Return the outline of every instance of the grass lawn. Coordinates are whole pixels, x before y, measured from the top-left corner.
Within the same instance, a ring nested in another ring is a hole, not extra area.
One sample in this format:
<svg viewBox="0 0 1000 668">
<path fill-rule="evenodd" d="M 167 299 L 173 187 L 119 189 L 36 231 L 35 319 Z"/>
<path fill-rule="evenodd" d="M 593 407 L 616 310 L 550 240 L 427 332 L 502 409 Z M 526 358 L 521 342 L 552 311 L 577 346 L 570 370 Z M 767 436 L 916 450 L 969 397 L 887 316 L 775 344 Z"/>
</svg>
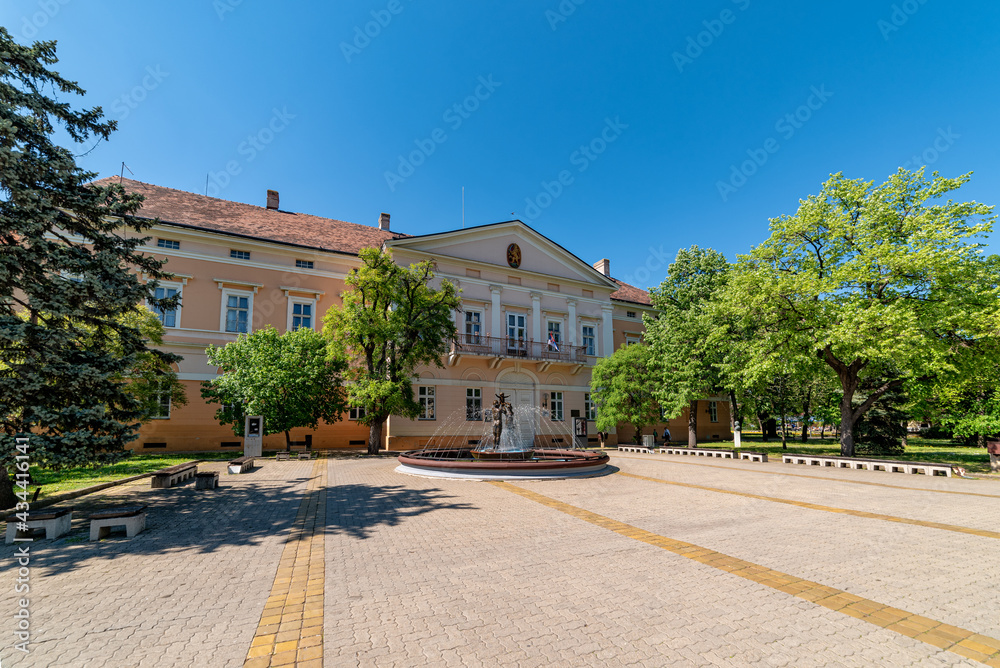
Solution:
<svg viewBox="0 0 1000 668">
<path fill-rule="evenodd" d="M 28 492 L 33 495 L 37 487 L 42 487 L 39 500 L 53 495 L 149 472 L 197 459 L 230 459 L 233 453 L 166 453 L 162 454 L 134 454 L 128 458 L 112 465 L 95 467 L 74 467 L 56 471 L 31 466 L 32 483 Z"/>
<path fill-rule="evenodd" d="M 928 439 L 910 436 L 905 453 L 897 456 L 879 456 L 859 455 L 867 458 L 944 463 L 963 467 L 970 473 L 990 473 L 989 456 L 984 448 L 961 446 L 947 439 Z M 772 456 L 777 457 L 784 453 L 822 454 L 840 455 L 839 441 L 832 438 L 821 439 L 810 437 L 807 443 L 802 443 L 796 439 L 788 438 L 787 449 L 783 451 L 780 439 L 764 443 L 759 435 L 743 433 L 742 448 L 765 452 Z M 733 447 L 733 441 L 716 443 L 698 443 L 703 447 L 718 445 L 722 447 Z"/>
</svg>

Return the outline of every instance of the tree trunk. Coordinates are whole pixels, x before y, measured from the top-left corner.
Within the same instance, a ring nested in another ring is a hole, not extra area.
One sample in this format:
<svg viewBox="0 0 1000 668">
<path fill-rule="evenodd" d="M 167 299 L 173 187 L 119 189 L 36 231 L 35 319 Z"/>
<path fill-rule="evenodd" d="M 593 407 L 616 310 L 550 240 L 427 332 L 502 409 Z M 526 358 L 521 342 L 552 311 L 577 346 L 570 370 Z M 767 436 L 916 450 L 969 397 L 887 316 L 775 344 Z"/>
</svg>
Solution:
<svg viewBox="0 0 1000 668">
<path fill-rule="evenodd" d="M 382 433 L 385 421 L 384 418 L 383 420 L 373 421 L 370 427 L 368 442 L 368 454 L 376 454 L 381 451 L 382 443 Z"/>
<path fill-rule="evenodd" d="M 769 442 L 769 437 L 766 426 L 766 420 L 762 414 L 758 413 L 757 418 L 761 433 L 763 442 Z"/>
<path fill-rule="evenodd" d="M 13 481 L 8 474 L 6 465 L 0 465 L 0 509 L 7 509 L 15 507 L 19 499 L 14 493 L 14 486 Z"/>
<path fill-rule="evenodd" d="M 290 452 L 291 445 L 290 434 L 289 430 L 285 430 L 284 433 L 286 444 L 286 452 Z"/>
<path fill-rule="evenodd" d="M 903 431 L 903 435 L 901 440 L 901 444 L 904 450 L 908 445 L 908 421 L 904 420 L 902 423 Z"/>
<path fill-rule="evenodd" d="M 781 419 L 781 427 L 782 425 L 781 433 L 782 449 L 787 449 L 787 420 L 783 409 Z"/>
<path fill-rule="evenodd" d="M 840 443 L 841 447 L 841 456 L 849 457 L 853 457 L 855 449 L 854 434 L 855 421 L 853 405 L 853 391 L 849 393 L 845 391 L 841 403 Z"/>
<path fill-rule="evenodd" d="M 824 419 L 821 424 L 821 432 L 820 437 L 822 440 L 825 436 L 825 429 L 827 425 L 826 424 Z"/>
<path fill-rule="evenodd" d="M 693 448 L 697 446 L 697 412 L 698 400 L 692 400 L 689 407 L 688 426 L 688 447 Z"/>
<path fill-rule="evenodd" d="M 765 431 L 767 437 L 772 438 L 778 438 L 777 427 L 777 423 L 776 419 L 772 418 L 768 418 L 764 423 L 764 427 Z"/>
<path fill-rule="evenodd" d="M 803 407 L 803 414 L 802 418 L 803 420 L 801 436 L 801 442 L 805 444 L 808 440 L 808 429 L 810 422 L 808 417 L 811 406 L 811 399 L 812 387 L 810 387 L 806 396 Z"/>
<path fill-rule="evenodd" d="M 735 433 L 737 430 L 737 422 L 741 422 L 741 417 L 736 396 L 734 391 L 730 390 L 729 392 L 730 406 L 730 414 L 731 430 Z M 743 429 L 741 425 L 740 430 Z"/>
<path fill-rule="evenodd" d="M 977 434 L 977 447 L 984 448 L 986 447 L 986 438 L 985 434 Z"/>
</svg>

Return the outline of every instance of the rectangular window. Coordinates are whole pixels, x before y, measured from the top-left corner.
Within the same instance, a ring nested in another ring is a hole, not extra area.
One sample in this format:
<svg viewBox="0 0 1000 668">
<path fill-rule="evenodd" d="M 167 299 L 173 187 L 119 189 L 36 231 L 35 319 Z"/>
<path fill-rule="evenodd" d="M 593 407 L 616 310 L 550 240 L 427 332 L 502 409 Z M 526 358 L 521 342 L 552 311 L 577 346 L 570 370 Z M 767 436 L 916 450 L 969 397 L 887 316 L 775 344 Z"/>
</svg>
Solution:
<svg viewBox="0 0 1000 668">
<path fill-rule="evenodd" d="M 465 327 L 466 343 L 477 344 L 481 344 L 482 324 L 482 313 L 475 311 L 467 311 L 465 314 Z"/>
<path fill-rule="evenodd" d="M 482 401 L 480 388 L 467 388 L 466 397 L 466 421 L 478 421 L 482 420 Z"/>
<path fill-rule="evenodd" d="M 314 269 L 314 261 L 310 261 L 297 259 L 295 261 L 295 266 L 299 268 Z"/>
<path fill-rule="evenodd" d="M 550 419 L 553 421 L 563 421 L 563 392 L 550 392 Z"/>
<path fill-rule="evenodd" d="M 150 403 L 151 409 L 149 417 L 152 419 L 169 419 L 171 411 L 171 399 L 169 391 L 163 391 L 154 394 Z"/>
<path fill-rule="evenodd" d="M 230 250 L 230 257 L 233 258 L 243 260 L 250 260 L 250 251 L 234 250 Z"/>
<path fill-rule="evenodd" d="M 159 238 L 157 240 L 157 247 L 161 248 L 170 249 L 175 249 L 175 250 L 180 248 L 180 242 L 176 240 L 172 240 Z"/>
<path fill-rule="evenodd" d="M 225 323 L 225 331 L 233 333 L 247 333 L 249 329 L 250 297 L 233 294 L 226 294 L 226 300 Z"/>
<path fill-rule="evenodd" d="M 522 314 L 507 313 L 507 317 L 508 341 L 507 346 L 509 355 L 516 355 L 525 356 L 527 351 L 525 338 L 526 332 L 526 316 Z"/>
<path fill-rule="evenodd" d="M 641 341 L 640 335 L 626 335 L 625 345 L 628 346 L 639 344 Z"/>
<path fill-rule="evenodd" d="M 417 419 L 426 420 L 435 420 L 435 387 L 431 386 L 418 386 L 418 401 L 421 407 L 421 412 Z"/>
<path fill-rule="evenodd" d="M 351 407 L 349 410 L 349 420 L 353 420 L 355 421 L 365 417 L 366 413 L 365 408 L 361 407 Z"/>
<path fill-rule="evenodd" d="M 631 318 L 633 319 L 637 317 L 637 316 L 636 312 L 632 311 L 626 311 L 626 316 L 627 318 Z"/>
<path fill-rule="evenodd" d="M 156 306 L 150 305 L 151 310 L 156 313 L 163 326 L 172 328 L 178 326 L 178 308 L 165 310 L 157 308 Z M 162 286 L 156 288 L 154 292 L 154 297 L 159 300 L 174 297 L 179 293 L 178 288 Z"/>
<path fill-rule="evenodd" d="M 553 341 L 557 344 L 561 343 L 561 323 L 556 321 L 550 321 L 547 323 L 548 337 L 548 341 Z"/>
<path fill-rule="evenodd" d="M 313 302 L 292 302 L 292 310 L 290 330 L 294 331 L 301 328 L 312 329 L 313 315 Z"/>
<path fill-rule="evenodd" d="M 596 352 L 596 347 L 595 328 L 592 326 L 582 326 L 582 343 L 586 350 L 586 354 L 590 356 L 594 356 Z"/>
<path fill-rule="evenodd" d="M 585 406 L 584 410 L 585 414 L 584 417 L 591 422 L 597 419 L 597 412 L 596 405 L 593 401 L 590 393 L 585 393 Z"/>
<path fill-rule="evenodd" d="M 718 421 L 717 401 L 710 401 L 708 409 L 710 420 L 710 422 L 715 423 L 719 422 Z"/>
</svg>

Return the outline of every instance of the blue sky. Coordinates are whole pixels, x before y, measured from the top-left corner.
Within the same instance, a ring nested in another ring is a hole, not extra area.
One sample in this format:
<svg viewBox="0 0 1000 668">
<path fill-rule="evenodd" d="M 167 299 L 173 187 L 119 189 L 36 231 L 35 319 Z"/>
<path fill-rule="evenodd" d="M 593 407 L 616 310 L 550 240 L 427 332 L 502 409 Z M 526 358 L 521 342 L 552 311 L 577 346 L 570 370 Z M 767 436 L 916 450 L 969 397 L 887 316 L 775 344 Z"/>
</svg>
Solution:
<svg viewBox="0 0 1000 668">
<path fill-rule="evenodd" d="M 591 0 L 467 3 L 390 0 L 326 3 L 212 0 L 147 3 L 70 0 L 7 0 L 0 9 L 0 21 L 17 39 L 58 39 L 59 71 L 89 91 L 81 105 L 102 107 L 120 130 L 79 162 L 102 176 L 118 174 L 123 160 L 138 180 L 195 192 L 210 192 L 223 198 L 263 205 L 268 187 L 280 191 L 282 208 L 374 225 L 381 211 L 392 213 L 392 229 L 419 235 L 461 227 L 463 186 L 466 226 L 520 218 L 587 261 L 610 257 L 613 274 L 643 287 L 658 284 L 678 247 L 711 246 L 733 258 L 766 238 L 768 218 L 791 212 L 833 172 L 880 182 L 899 167 L 925 164 L 947 176 L 976 172 L 957 197 L 995 204 L 1000 180 L 1000 2 L 982 0 L 948 4 L 940 0 L 809 2 L 742 0 L 610 3 Z"/>
</svg>

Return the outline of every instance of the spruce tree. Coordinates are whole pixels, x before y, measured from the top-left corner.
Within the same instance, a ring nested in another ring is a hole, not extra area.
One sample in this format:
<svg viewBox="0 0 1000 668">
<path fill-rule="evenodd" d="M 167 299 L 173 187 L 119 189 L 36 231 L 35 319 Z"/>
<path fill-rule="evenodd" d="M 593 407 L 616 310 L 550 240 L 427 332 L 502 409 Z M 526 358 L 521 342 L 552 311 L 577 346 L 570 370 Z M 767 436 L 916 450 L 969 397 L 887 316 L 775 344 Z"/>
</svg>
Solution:
<svg viewBox="0 0 1000 668">
<path fill-rule="evenodd" d="M 134 217 L 142 203 L 142 196 L 125 192 L 121 185 L 96 186 L 90 183 L 96 175 L 78 168 L 72 151 L 55 143 L 56 132 L 64 133 L 75 145 L 89 147 L 115 131 L 115 121 L 104 121 L 101 108 L 75 110 L 66 99 L 86 91 L 49 68 L 57 62 L 55 42 L 37 42 L 29 46 L 20 45 L 0 26 L 0 433 L 0 508 L 10 507 L 15 499 L 8 469 L 14 461 L 16 436 L 29 436 L 28 457 L 31 464 L 56 467 L 113 461 L 122 456 L 125 444 L 134 439 L 145 412 L 144 401 L 129 389 L 131 377 L 155 355 L 164 369 L 180 358 L 153 349 L 130 315 L 145 301 L 159 308 L 173 308 L 174 301 L 154 299 L 155 280 L 165 277 L 161 262 L 140 252 L 152 222 Z"/>
</svg>

